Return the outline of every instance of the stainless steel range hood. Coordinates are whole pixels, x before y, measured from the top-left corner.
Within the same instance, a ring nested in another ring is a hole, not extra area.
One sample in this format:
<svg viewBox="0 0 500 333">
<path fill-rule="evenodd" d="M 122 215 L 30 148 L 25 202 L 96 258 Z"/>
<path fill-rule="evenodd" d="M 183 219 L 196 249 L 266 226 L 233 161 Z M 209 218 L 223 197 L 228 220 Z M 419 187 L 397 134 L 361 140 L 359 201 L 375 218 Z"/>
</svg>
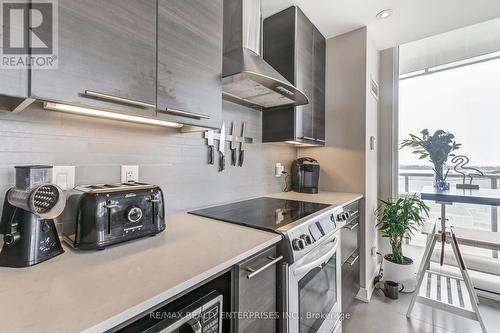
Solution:
<svg viewBox="0 0 500 333">
<path fill-rule="evenodd" d="M 223 95 L 225 99 L 247 106 L 261 109 L 289 105 L 303 105 L 309 102 L 307 96 L 288 81 L 271 66 L 260 57 L 262 17 L 261 19 L 261 0 L 224 0 L 224 48 L 223 71 Z"/>
</svg>

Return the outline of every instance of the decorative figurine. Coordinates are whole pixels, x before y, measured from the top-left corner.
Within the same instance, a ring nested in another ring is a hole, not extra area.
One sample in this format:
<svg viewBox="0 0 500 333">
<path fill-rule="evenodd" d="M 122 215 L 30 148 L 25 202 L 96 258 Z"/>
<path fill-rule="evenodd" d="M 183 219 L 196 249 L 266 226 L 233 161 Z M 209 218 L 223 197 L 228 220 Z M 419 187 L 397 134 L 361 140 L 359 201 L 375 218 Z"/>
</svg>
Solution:
<svg viewBox="0 0 500 333">
<path fill-rule="evenodd" d="M 472 184 L 474 176 L 484 176 L 483 172 L 475 168 L 467 166 L 469 162 L 469 158 L 464 155 L 458 155 L 454 156 L 451 162 L 455 164 L 454 169 L 456 172 L 462 175 L 462 184 L 456 184 L 457 189 L 475 189 L 475 190 L 479 189 L 479 185 Z M 466 183 L 466 177 L 469 177 L 469 183 Z"/>
</svg>

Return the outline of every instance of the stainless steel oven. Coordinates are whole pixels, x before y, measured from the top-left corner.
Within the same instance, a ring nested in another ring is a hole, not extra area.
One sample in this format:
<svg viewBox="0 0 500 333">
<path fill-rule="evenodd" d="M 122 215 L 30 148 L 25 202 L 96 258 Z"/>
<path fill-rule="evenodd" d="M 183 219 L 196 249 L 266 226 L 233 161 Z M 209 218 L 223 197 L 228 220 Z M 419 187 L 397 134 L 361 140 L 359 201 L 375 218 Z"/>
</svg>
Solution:
<svg viewBox="0 0 500 333">
<path fill-rule="evenodd" d="M 166 318 L 145 330 L 140 330 L 144 333 L 222 333 L 222 316 L 223 296 L 215 291 L 196 301 L 177 312 L 165 313 L 157 313 Z"/>
<path fill-rule="evenodd" d="M 289 283 L 288 306 L 288 328 L 290 333 L 341 333 L 342 329 L 341 320 L 341 274 L 340 239 L 340 232 L 336 232 L 324 238 L 318 246 L 290 266 L 288 274 Z"/>
</svg>

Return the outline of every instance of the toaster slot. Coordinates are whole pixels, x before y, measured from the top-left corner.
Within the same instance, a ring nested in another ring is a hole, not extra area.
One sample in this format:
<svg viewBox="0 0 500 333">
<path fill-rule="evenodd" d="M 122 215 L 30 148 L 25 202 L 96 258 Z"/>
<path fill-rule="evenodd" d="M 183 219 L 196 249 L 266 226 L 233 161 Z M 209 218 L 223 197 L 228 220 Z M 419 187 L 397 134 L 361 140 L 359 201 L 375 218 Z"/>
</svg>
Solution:
<svg viewBox="0 0 500 333">
<path fill-rule="evenodd" d="M 106 203 L 105 207 L 107 208 L 107 234 L 110 234 L 111 232 L 111 211 L 113 208 L 118 206 L 119 205 L 115 202 L 111 200 L 107 200 Z"/>
<path fill-rule="evenodd" d="M 152 194 L 150 200 L 150 201 L 152 205 L 152 212 L 151 223 L 154 224 L 155 224 L 155 218 L 158 214 L 157 209 L 159 209 L 159 205 L 156 203 L 160 203 L 161 200 L 154 194 Z"/>
<path fill-rule="evenodd" d="M 112 210 L 108 208 L 107 211 L 108 211 L 107 218 L 107 234 L 109 235 L 111 232 L 111 214 L 110 210 Z"/>
</svg>

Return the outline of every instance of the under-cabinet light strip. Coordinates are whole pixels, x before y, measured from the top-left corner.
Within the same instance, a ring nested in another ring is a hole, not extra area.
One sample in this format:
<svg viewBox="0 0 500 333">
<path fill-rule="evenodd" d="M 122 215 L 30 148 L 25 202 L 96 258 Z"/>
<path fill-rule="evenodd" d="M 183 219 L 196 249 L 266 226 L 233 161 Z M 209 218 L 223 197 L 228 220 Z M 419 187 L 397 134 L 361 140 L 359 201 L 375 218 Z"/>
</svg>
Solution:
<svg viewBox="0 0 500 333">
<path fill-rule="evenodd" d="M 182 124 L 157 119 L 138 116 L 96 109 L 65 104 L 49 102 L 44 102 L 44 109 L 54 111 L 88 116 L 107 119 L 130 122 L 138 123 L 157 126 L 179 128 L 183 126 Z"/>
</svg>

